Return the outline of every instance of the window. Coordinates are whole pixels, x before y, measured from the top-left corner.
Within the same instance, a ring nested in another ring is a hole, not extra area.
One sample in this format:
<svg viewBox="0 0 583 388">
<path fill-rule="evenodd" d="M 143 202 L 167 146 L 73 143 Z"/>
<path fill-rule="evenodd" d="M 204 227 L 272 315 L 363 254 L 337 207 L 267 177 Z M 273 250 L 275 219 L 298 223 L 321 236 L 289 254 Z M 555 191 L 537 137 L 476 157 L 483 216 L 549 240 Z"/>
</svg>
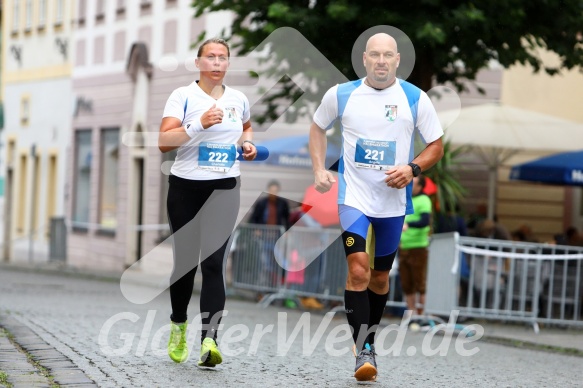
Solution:
<svg viewBox="0 0 583 388">
<path fill-rule="evenodd" d="M 14 163 L 15 163 L 14 159 L 16 154 L 16 139 L 13 138 L 8 140 L 7 150 L 6 165 L 13 167 Z"/>
<path fill-rule="evenodd" d="M 75 134 L 75 159 L 73 197 L 74 202 L 72 219 L 74 228 L 78 230 L 86 230 L 89 221 L 90 209 L 90 184 L 92 159 L 91 140 L 91 130 L 78 130 Z"/>
<path fill-rule="evenodd" d="M 140 15 L 147 15 L 151 14 L 151 4 L 152 6 L 151 0 L 141 0 L 140 5 L 141 10 Z"/>
<path fill-rule="evenodd" d="M 97 1 L 96 10 L 96 21 L 101 22 L 103 22 L 105 17 L 105 7 L 104 0 L 99 0 Z"/>
<path fill-rule="evenodd" d="M 86 14 L 86 0 L 79 0 L 78 9 L 78 24 L 80 27 L 84 26 L 85 22 Z"/>
<path fill-rule="evenodd" d="M 32 222 L 31 231 L 36 237 L 38 230 L 42 227 L 46 227 L 46 225 L 39 225 L 39 214 L 41 210 L 40 201 L 41 194 L 44 195 L 45 191 L 41 186 L 42 176 L 41 172 L 42 168 L 42 158 L 37 150 L 37 154 L 31 155 L 31 162 L 33 169 L 32 173 L 33 181 L 33 191 L 31 195 L 35 196 L 33 200 L 34 201 L 33 205 L 30 210 L 33 212 L 32 217 Z"/>
<path fill-rule="evenodd" d="M 163 47 L 163 53 L 165 54 L 176 53 L 177 49 L 177 33 L 178 25 L 177 20 L 169 20 L 165 22 L 163 31 L 164 37 L 164 42 L 166 42 Z"/>
<path fill-rule="evenodd" d="M 63 0 L 56 0 L 56 4 L 55 21 L 55 25 L 59 26 L 63 24 L 64 16 Z"/>
<path fill-rule="evenodd" d="M 38 27 L 39 29 L 43 29 L 45 27 L 46 23 L 46 19 L 47 9 L 46 4 L 47 6 L 47 0 L 39 0 L 39 10 Z"/>
<path fill-rule="evenodd" d="M 80 67 L 85 65 L 86 45 L 86 41 L 84 40 L 78 40 L 77 43 L 76 56 L 75 65 Z M 81 107 L 79 101 L 79 97 L 77 101 L 77 106 L 75 111 L 75 115 L 77 115 L 78 114 Z"/>
<path fill-rule="evenodd" d="M 125 61 L 125 54 L 126 56 L 125 45 L 126 34 L 125 30 L 123 30 L 115 33 L 113 39 L 114 37 L 114 45 L 113 60 L 116 61 Z"/>
<path fill-rule="evenodd" d="M 126 2 L 125 0 L 117 0 L 116 12 L 119 14 L 123 13 L 125 12 Z"/>
<path fill-rule="evenodd" d="M 46 201 L 46 225 L 47 238 L 50 230 L 50 224 L 51 218 L 56 215 L 57 181 L 58 183 L 58 173 L 57 154 L 49 155 L 47 182 Z"/>
<path fill-rule="evenodd" d="M 17 33 L 19 28 L 20 10 L 20 0 L 15 0 L 13 4 L 13 8 L 12 31 L 13 33 Z"/>
<path fill-rule="evenodd" d="M 114 230 L 117 226 L 117 204 L 118 182 L 119 158 L 119 128 L 102 129 L 101 136 L 101 141 L 100 158 L 101 162 L 100 179 L 100 192 L 99 223 L 104 230 Z"/>
<path fill-rule="evenodd" d="M 93 48 L 93 63 L 95 64 L 99 64 L 104 63 L 105 59 L 105 38 L 104 36 L 100 36 L 95 38 Z"/>
<path fill-rule="evenodd" d="M 23 96 L 21 99 L 21 126 L 28 126 L 30 121 L 30 100 L 29 96 Z"/>
<path fill-rule="evenodd" d="M 17 215 L 16 226 L 17 234 L 20 235 L 24 234 L 25 230 L 26 221 L 25 221 L 27 205 L 26 202 L 27 185 L 28 163 L 28 159 L 27 154 L 24 153 L 20 155 L 20 174 L 19 191 L 20 195 L 16 199 L 18 204 L 17 207 L 18 211 Z"/>
<path fill-rule="evenodd" d="M 26 0 L 25 7 L 25 31 L 28 32 L 31 30 L 32 26 L 32 0 Z"/>
</svg>

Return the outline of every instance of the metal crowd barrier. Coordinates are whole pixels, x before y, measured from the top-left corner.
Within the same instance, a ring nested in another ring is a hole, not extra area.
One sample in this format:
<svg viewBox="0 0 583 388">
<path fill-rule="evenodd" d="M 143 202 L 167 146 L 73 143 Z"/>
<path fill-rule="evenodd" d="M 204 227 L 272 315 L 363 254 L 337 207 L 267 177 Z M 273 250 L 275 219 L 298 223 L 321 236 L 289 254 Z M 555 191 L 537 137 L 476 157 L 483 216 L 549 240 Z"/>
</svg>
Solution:
<svg viewBox="0 0 583 388">
<path fill-rule="evenodd" d="M 240 224 L 235 233 L 232 261 L 232 288 L 236 290 L 248 290 L 262 296 L 261 304 L 266 306 L 278 299 L 293 299 L 301 297 L 314 297 L 322 301 L 343 302 L 347 271 L 346 260 L 339 229 L 316 228 L 295 226 L 286 232 L 283 227 L 251 224 Z M 395 273 L 391 273 L 390 289 L 388 306 L 404 308 L 406 304 L 398 297 L 400 290 L 395 279 Z M 275 258 L 280 257 L 280 263 Z"/>
<path fill-rule="evenodd" d="M 456 233 L 434 235 L 430 246 L 426 302 L 426 313 L 440 315 L 449 315 L 452 310 L 459 310 L 459 316 L 489 319 L 528 322 L 538 332 L 540 323 L 576 326 L 583 326 L 583 247 L 561 246 L 465 237 L 461 237 Z M 461 272 L 463 259 L 469 268 L 466 274 Z"/>
<path fill-rule="evenodd" d="M 458 310 L 460 317 L 479 318 L 530 323 L 537 332 L 540 323 L 576 326 L 583 326 L 583 247 L 558 246 L 466 237 L 460 237 L 457 233 L 433 234 L 429 252 L 425 312 L 434 315 L 449 316 L 452 310 Z M 346 261 L 339 230 L 303 227 L 295 227 L 286 232 L 283 227 L 249 224 L 241 224 L 236 231 L 232 261 L 232 288 L 236 290 L 250 290 L 263 297 L 261 302 L 265 307 L 277 299 L 315 297 L 322 301 L 343 302 L 347 270 Z M 392 270 L 390 278 L 389 307 L 405 308 L 396 271 Z M 460 271 L 468 266 L 467 273 Z M 461 266 L 463 259 L 467 266 Z"/>
</svg>

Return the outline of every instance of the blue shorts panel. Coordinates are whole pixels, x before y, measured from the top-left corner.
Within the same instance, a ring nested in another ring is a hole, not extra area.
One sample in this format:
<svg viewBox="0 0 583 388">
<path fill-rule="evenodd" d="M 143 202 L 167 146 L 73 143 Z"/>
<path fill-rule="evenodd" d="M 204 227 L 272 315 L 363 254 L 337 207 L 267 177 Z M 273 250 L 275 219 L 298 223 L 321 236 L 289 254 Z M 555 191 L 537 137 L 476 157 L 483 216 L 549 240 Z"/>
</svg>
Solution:
<svg viewBox="0 0 583 388">
<path fill-rule="evenodd" d="M 371 217 L 367 216 L 358 209 L 345 205 L 339 205 L 339 216 L 342 229 L 359 235 L 366 239 L 369 227 L 371 224 L 374 231 L 375 239 L 375 257 L 387 256 L 395 252 L 399 245 L 405 216 L 381 218 Z"/>
</svg>

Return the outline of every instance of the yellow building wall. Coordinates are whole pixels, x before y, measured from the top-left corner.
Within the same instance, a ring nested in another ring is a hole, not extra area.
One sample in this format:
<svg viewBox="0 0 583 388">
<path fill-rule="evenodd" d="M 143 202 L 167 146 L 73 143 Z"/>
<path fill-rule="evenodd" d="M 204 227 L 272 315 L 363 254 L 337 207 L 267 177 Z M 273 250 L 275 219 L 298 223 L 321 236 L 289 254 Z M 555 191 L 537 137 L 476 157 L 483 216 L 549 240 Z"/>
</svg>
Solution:
<svg viewBox="0 0 583 388">
<path fill-rule="evenodd" d="M 44 52 L 39 52 L 39 58 L 30 66 L 14 69 L 7 65 L 7 59 L 10 54 L 10 46 L 20 46 L 34 44 L 44 48 L 49 46 L 49 50 L 54 51 L 55 35 L 63 33 L 70 34 L 72 30 L 72 24 L 76 1 L 68 0 L 63 1 L 62 21 L 57 22 L 56 15 L 57 0 L 47 0 L 44 24 L 40 22 L 39 1 L 32 1 L 32 16 L 30 29 L 26 27 L 26 0 L 2 0 L 2 45 L 3 49 L 2 64 L 2 84 L 40 81 L 46 79 L 67 77 L 71 75 L 72 67 L 69 59 L 66 63 L 46 65 L 46 60 L 43 59 Z M 19 6 L 19 15 L 18 22 L 15 28 L 13 7 L 17 2 Z M 70 59 L 73 52 L 73 48 L 69 40 L 68 53 Z"/>
<path fill-rule="evenodd" d="M 534 75 L 531 66 L 514 66 L 503 73 L 501 93 L 501 103 L 559 117 L 578 122 L 583 122 L 583 110 L 580 106 L 583 102 L 583 75 L 577 68 L 551 77 L 543 71 Z M 546 52 L 539 52 L 545 64 L 554 65 L 558 64 L 556 55 Z"/>
</svg>

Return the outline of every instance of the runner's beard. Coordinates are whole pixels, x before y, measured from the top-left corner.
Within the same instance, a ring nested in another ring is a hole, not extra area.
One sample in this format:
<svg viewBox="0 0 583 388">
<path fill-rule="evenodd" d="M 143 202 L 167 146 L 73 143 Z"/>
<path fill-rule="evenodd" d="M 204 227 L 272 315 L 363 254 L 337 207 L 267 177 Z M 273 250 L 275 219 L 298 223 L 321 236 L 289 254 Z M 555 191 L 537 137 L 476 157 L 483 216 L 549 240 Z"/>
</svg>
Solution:
<svg viewBox="0 0 583 388">
<path fill-rule="evenodd" d="M 373 77 L 372 77 L 375 82 L 378 82 L 383 83 L 388 81 L 390 77 L 390 73 L 387 71 L 385 75 L 382 76 L 375 73 L 373 73 Z"/>
</svg>

